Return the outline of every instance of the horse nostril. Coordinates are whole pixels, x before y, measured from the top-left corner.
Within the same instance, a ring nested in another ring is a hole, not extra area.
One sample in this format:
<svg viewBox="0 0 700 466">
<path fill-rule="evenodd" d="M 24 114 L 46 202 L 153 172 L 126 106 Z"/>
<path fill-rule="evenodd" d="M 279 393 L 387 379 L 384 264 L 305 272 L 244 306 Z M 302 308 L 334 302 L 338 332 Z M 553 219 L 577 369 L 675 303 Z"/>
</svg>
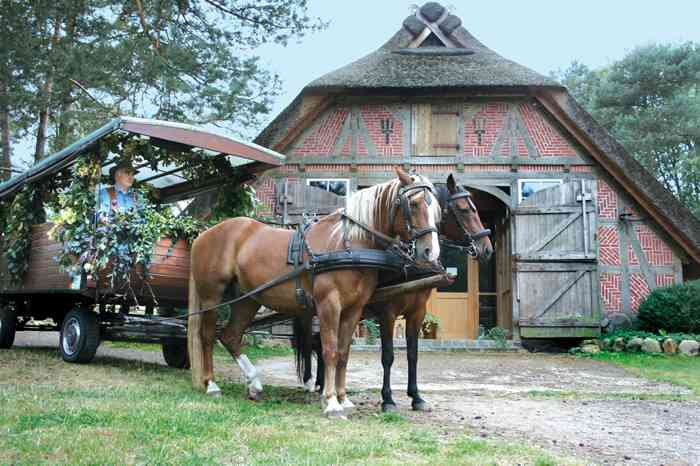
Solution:
<svg viewBox="0 0 700 466">
<path fill-rule="evenodd" d="M 431 248 L 425 248 L 424 253 L 426 258 L 430 257 L 431 252 Z"/>
</svg>

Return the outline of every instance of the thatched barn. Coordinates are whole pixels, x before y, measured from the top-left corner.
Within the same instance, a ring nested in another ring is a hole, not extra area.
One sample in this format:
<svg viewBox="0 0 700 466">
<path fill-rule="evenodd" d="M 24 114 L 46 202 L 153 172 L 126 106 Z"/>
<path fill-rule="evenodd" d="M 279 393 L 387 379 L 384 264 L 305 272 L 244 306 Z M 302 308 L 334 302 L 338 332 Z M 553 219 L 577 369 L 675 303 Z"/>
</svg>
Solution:
<svg viewBox="0 0 700 466">
<path fill-rule="evenodd" d="M 599 333 L 602 324 L 634 314 L 643 298 L 653 289 L 700 276 L 700 223 L 571 97 L 559 83 L 498 55 L 465 30 L 459 18 L 437 3 L 429 2 L 405 19 L 396 34 L 377 50 L 308 84 L 293 102 L 262 131 L 255 142 L 287 155 L 287 163 L 258 182 L 259 199 L 268 205 L 271 214 L 290 216 L 305 209 L 321 213 L 343 202 L 343 196 L 394 176 L 392 166 L 399 165 L 415 170 L 440 183 L 451 173 L 472 192 L 484 223 L 493 230 L 496 253 L 490 263 L 480 264 L 446 248 L 442 262 L 460 275 L 452 286 L 435 291 L 428 309 L 442 320 L 437 338 L 469 341 L 495 325 L 510 330 L 514 338 L 590 337 Z M 339 201 L 325 199 L 324 191 L 341 196 Z"/>
</svg>

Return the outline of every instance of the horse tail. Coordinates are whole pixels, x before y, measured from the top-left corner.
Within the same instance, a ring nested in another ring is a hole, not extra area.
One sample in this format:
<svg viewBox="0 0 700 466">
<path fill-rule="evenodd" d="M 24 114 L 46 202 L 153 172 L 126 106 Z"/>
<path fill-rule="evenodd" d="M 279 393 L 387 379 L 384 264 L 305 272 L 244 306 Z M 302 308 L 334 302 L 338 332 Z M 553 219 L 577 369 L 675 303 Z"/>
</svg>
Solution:
<svg viewBox="0 0 700 466">
<path fill-rule="evenodd" d="M 312 337 L 311 319 L 304 317 L 295 317 L 293 320 L 293 332 L 292 345 L 295 355 L 295 363 L 297 375 L 300 381 L 306 383 L 305 376 L 310 370 L 311 355 L 313 350 Z"/>
<path fill-rule="evenodd" d="M 189 282 L 188 305 L 188 325 L 187 329 L 188 345 L 192 380 L 194 387 L 202 387 L 204 383 L 204 350 L 202 338 L 202 323 L 204 315 L 200 312 L 200 300 L 196 288 L 196 282 L 192 270 L 190 266 Z"/>
</svg>

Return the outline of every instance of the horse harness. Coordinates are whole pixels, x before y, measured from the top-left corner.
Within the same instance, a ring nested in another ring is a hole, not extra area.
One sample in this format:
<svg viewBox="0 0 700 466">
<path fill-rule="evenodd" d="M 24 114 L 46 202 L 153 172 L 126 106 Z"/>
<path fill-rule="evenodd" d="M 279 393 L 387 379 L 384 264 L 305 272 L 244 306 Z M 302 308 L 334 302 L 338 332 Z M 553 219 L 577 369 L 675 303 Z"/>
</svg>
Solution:
<svg viewBox="0 0 700 466">
<path fill-rule="evenodd" d="M 411 239 L 409 244 L 401 240 L 382 233 L 374 229 L 350 215 L 343 209 L 340 214 L 343 222 L 343 242 L 346 249 L 321 253 L 313 253 L 305 238 L 308 231 L 315 223 L 308 223 L 300 226 L 295 232 L 288 245 L 287 263 L 294 266 L 292 270 L 235 298 L 218 304 L 209 308 L 189 313 L 178 318 L 183 319 L 193 315 L 200 314 L 253 297 L 269 289 L 293 279 L 295 280 L 295 296 L 297 303 L 310 311 L 314 310 L 313 298 L 302 288 L 301 277 L 304 272 L 309 272 L 312 285 L 316 274 L 338 270 L 363 268 L 380 269 L 407 275 L 410 268 L 416 264 L 413 255 L 415 241 L 422 236 L 439 231 L 434 226 L 416 230 L 412 225 L 409 198 L 418 191 L 429 191 L 438 197 L 429 183 L 414 183 L 400 189 L 391 210 L 390 221 L 393 226 L 398 209 L 402 214 Z M 385 250 L 373 249 L 351 249 L 347 236 L 348 222 L 352 222 L 372 235 L 377 242 L 385 246 Z M 431 201 L 429 195 L 425 201 L 430 205 Z M 306 252 L 308 259 L 304 259 Z"/>
<path fill-rule="evenodd" d="M 482 238 L 491 235 L 491 229 L 483 229 L 476 233 L 470 233 L 461 216 L 458 212 L 464 210 L 457 206 L 456 201 L 463 198 L 467 200 L 471 212 L 476 212 L 476 208 L 472 200 L 471 193 L 465 190 L 459 192 L 448 196 L 438 196 L 443 213 L 448 212 L 443 214 L 442 223 L 446 222 L 450 215 L 454 216 L 455 221 L 464 234 L 465 241 L 456 242 L 444 239 L 441 241 L 445 244 L 453 247 L 464 248 L 469 255 L 476 256 L 476 242 Z"/>
</svg>

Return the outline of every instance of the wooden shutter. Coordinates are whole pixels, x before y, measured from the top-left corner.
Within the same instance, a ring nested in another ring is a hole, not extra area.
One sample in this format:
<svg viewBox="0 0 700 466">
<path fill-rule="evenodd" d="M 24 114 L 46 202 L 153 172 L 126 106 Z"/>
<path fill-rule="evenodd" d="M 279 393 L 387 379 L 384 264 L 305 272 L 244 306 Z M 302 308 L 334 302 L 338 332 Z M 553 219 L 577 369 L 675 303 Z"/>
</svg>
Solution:
<svg viewBox="0 0 700 466">
<path fill-rule="evenodd" d="M 526 338 L 587 337 L 600 335 L 600 311 L 597 272 L 595 180 L 577 180 L 534 193 L 522 202 L 514 212 L 514 270 L 516 294 L 514 315 L 518 318 L 521 337 Z"/>
<path fill-rule="evenodd" d="M 415 109 L 416 121 L 416 131 L 415 150 L 417 155 L 428 156 L 435 156 L 458 155 L 462 146 L 459 137 L 460 133 L 459 128 L 461 120 L 459 106 L 451 104 L 417 104 Z"/>
</svg>

